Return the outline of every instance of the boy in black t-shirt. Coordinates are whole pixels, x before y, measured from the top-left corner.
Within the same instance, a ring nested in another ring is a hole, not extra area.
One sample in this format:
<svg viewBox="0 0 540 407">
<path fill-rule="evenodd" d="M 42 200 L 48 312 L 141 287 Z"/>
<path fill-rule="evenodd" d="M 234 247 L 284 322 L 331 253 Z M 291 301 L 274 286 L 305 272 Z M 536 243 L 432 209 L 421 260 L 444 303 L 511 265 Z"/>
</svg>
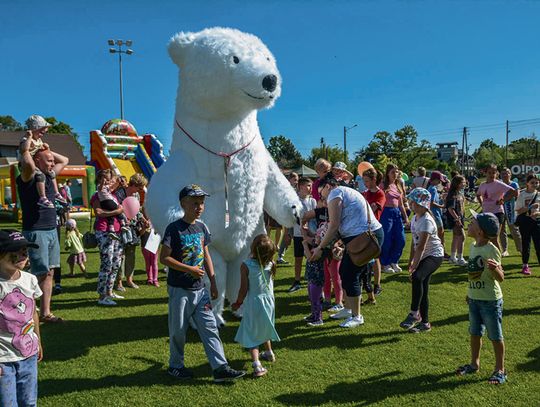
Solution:
<svg viewBox="0 0 540 407">
<path fill-rule="evenodd" d="M 181 379 L 193 378 L 193 373 L 184 366 L 184 347 L 190 318 L 192 318 L 196 326 L 207 356 L 213 370 L 214 382 L 230 381 L 244 376 L 246 372 L 230 368 L 224 354 L 222 343 L 220 339 L 208 292 L 204 285 L 203 277 L 207 273 L 210 283 L 210 291 L 212 299 L 216 299 L 218 295 L 212 261 L 208 249 L 211 238 L 209 230 L 203 222 L 199 220 L 204 210 L 206 193 L 197 184 L 184 187 L 180 192 L 179 199 L 184 212 L 184 217 L 168 225 L 163 238 L 160 259 L 161 263 L 170 268 L 167 279 L 169 299 L 168 305 L 169 313 L 168 318 L 170 354 L 168 373 L 172 376 Z"/>
</svg>

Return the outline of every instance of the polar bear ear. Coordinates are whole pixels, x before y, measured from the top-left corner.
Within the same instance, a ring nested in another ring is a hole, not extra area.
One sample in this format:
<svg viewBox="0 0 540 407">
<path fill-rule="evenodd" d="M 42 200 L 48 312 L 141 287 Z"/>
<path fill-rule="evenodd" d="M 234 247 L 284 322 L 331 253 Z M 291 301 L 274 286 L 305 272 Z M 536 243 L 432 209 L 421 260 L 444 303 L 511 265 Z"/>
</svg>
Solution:
<svg viewBox="0 0 540 407">
<path fill-rule="evenodd" d="M 168 51 L 171 58 L 176 65 L 182 66 L 184 61 L 185 61 L 187 50 L 192 44 L 196 37 L 195 33 L 187 32 L 180 32 L 172 37 L 168 45 Z"/>
</svg>

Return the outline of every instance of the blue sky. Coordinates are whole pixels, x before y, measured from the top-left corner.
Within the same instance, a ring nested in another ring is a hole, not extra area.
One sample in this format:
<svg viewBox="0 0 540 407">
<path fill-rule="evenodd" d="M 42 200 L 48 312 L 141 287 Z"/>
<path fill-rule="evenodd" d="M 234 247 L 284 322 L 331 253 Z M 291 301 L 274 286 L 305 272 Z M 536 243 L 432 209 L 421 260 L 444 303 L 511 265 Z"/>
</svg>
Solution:
<svg viewBox="0 0 540 407">
<path fill-rule="evenodd" d="M 275 55 L 283 80 L 282 95 L 273 109 L 261 112 L 259 122 L 265 140 L 280 133 L 290 138 L 305 157 L 323 136 L 329 145 L 343 144 L 343 126 L 359 125 L 349 133 L 348 150 L 353 151 L 367 144 L 378 129 L 392 131 L 406 124 L 412 124 L 430 142 L 461 141 L 461 127 L 540 117 L 540 52 L 538 47 L 540 2 L 436 1 L 173 1 L 2 1 L 0 32 L 0 114 L 11 114 L 22 122 L 31 114 L 52 115 L 72 125 L 86 143 L 89 130 L 100 128 L 107 119 L 119 116 L 118 58 L 108 53 L 107 38 L 132 39 L 135 54 L 126 58 L 124 66 L 125 115 L 139 131 L 156 133 L 167 148 L 170 142 L 177 85 L 177 69 L 166 53 L 167 40 L 177 31 L 194 31 L 213 26 L 233 27 L 259 36 Z M 470 128 L 470 142 L 474 149 L 484 138 L 493 137 L 500 143 L 504 143 L 504 130 L 502 126 Z M 539 130 L 539 121 L 512 125 L 511 140 Z"/>
</svg>

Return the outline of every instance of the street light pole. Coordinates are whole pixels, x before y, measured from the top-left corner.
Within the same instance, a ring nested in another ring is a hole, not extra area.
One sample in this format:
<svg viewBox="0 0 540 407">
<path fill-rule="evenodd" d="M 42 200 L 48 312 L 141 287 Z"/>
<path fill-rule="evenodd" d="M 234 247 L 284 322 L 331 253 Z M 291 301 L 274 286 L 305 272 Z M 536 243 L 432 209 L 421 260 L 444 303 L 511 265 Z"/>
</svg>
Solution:
<svg viewBox="0 0 540 407">
<path fill-rule="evenodd" d="M 357 124 L 356 124 L 352 126 L 347 128 L 348 127 L 344 126 L 344 156 L 343 160 L 347 165 L 347 131 L 357 127 Z"/>
<path fill-rule="evenodd" d="M 133 41 L 129 40 L 124 41 L 119 39 L 115 41 L 109 38 L 108 43 L 111 47 L 116 45 L 117 48 L 109 48 L 109 53 L 117 53 L 119 57 L 119 82 L 120 104 L 120 114 L 122 121 L 124 118 L 124 111 L 123 88 L 123 81 L 122 58 L 122 54 L 126 54 L 129 55 L 133 54 L 133 49 L 127 48 L 125 51 L 122 47 L 124 44 L 126 47 L 130 47 Z"/>
</svg>

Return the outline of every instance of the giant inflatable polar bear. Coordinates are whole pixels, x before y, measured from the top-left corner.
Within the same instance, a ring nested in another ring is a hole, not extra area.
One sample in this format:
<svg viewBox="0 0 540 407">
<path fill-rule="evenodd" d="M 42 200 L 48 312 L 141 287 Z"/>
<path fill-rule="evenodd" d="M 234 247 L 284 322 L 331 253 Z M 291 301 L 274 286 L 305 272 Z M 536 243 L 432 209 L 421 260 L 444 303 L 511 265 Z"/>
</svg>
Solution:
<svg viewBox="0 0 540 407">
<path fill-rule="evenodd" d="M 281 80 L 273 55 L 257 37 L 234 29 L 210 28 L 197 33 L 179 33 L 172 38 L 168 47 L 171 58 L 180 69 L 173 138 L 169 157 L 152 178 L 146 200 L 146 209 L 156 230 L 163 233 L 167 225 L 183 215 L 178 200 L 179 189 L 188 184 L 196 183 L 211 195 L 206 201 L 206 210 L 201 219 L 208 225 L 212 235 L 211 252 L 220 297 L 213 304 L 218 323 L 224 323 L 221 317 L 225 296 L 232 302 L 236 299 L 240 283 L 240 265 L 249 255 L 249 248 L 254 236 L 264 232 L 263 209 L 284 226 L 292 226 L 301 206 L 298 197 L 265 148 L 257 123 L 257 110 L 273 106 L 281 91 Z M 226 228 L 226 200 L 229 208 L 229 224 Z"/>
</svg>

